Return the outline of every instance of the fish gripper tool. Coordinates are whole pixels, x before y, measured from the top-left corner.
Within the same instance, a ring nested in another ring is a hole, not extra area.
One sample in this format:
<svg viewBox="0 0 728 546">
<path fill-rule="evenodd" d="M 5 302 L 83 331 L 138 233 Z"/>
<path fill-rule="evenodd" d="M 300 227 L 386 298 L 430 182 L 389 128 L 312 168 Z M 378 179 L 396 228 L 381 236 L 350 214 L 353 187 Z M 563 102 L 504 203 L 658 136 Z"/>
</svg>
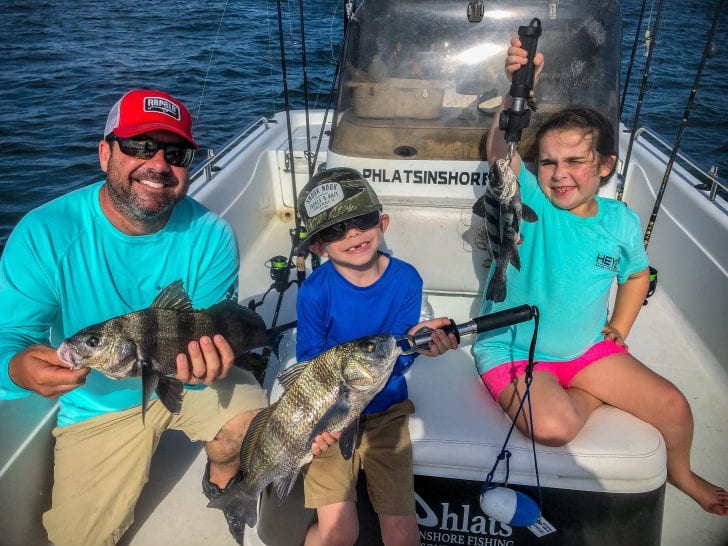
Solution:
<svg viewBox="0 0 728 546">
<path fill-rule="evenodd" d="M 533 18 L 527 26 L 519 26 L 518 33 L 522 48 L 528 52 L 528 62 L 513 74 L 509 93 L 513 100 L 511 108 L 501 112 L 499 126 L 505 133 L 505 138 L 508 144 L 507 160 L 510 163 L 516 145 L 521 139 L 522 130 L 529 126 L 531 112 L 527 104 L 533 88 L 535 72 L 533 59 L 536 53 L 538 40 L 542 32 L 541 21 L 537 18 Z"/>
<path fill-rule="evenodd" d="M 450 325 L 441 329 L 446 333 L 453 333 L 459 342 L 462 335 L 476 334 L 505 327 L 530 320 L 539 312 L 535 306 L 525 304 L 517 307 L 510 308 L 494 313 L 479 316 L 461 324 L 456 324 L 452 319 Z M 416 334 L 401 336 L 398 341 L 403 349 L 402 354 L 411 354 L 420 349 L 426 349 L 431 338 L 432 330 L 428 328 L 421 328 Z"/>
</svg>

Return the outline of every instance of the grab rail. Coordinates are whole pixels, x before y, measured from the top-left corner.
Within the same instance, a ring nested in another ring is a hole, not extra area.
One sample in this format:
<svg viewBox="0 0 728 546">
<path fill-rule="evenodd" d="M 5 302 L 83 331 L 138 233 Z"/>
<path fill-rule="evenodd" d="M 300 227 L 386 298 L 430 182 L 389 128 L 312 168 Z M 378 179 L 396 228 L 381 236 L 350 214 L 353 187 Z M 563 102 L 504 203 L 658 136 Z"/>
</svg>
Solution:
<svg viewBox="0 0 728 546">
<path fill-rule="evenodd" d="M 692 173 L 699 181 L 701 177 L 705 180 L 694 187 L 700 191 L 708 191 L 708 197 L 710 201 L 715 201 L 718 191 L 722 189 L 722 198 L 728 198 L 728 184 L 722 182 L 718 180 L 717 168 L 713 165 L 708 173 L 697 165 L 690 159 L 682 153 L 678 152 L 677 157 L 692 169 Z M 638 129 L 635 133 L 635 143 L 642 134 L 650 137 L 669 151 L 672 151 L 672 146 L 665 141 L 652 130 L 643 126 Z"/>
<path fill-rule="evenodd" d="M 217 162 L 234 148 L 242 141 L 262 125 L 265 125 L 265 129 L 268 129 L 271 123 L 275 122 L 265 117 L 260 117 L 249 125 L 245 129 L 225 145 L 218 153 L 214 153 L 211 148 L 207 148 L 207 153 L 208 159 L 191 174 L 190 181 L 195 181 L 204 173 L 205 177 L 205 181 L 209 181 L 213 178 L 214 167 Z"/>
</svg>

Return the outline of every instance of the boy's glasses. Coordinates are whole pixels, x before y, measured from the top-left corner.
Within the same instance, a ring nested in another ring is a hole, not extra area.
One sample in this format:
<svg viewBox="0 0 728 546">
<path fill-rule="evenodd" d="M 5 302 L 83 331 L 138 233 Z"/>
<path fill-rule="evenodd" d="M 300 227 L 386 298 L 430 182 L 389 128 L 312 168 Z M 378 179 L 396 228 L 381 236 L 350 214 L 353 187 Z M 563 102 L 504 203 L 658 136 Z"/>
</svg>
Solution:
<svg viewBox="0 0 728 546">
<path fill-rule="evenodd" d="M 354 228 L 362 232 L 370 230 L 379 224 L 380 220 L 380 216 L 379 212 L 375 211 L 351 219 L 334 224 L 322 230 L 318 235 L 319 238 L 322 243 L 331 243 L 343 239 L 346 235 L 349 229 Z"/>
<path fill-rule="evenodd" d="M 180 167 L 187 167 L 191 164 L 194 154 L 194 149 L 188 146 L 183 146 L 159 141 L 150 137 L 128 138 L 122 138 L 112 134 L 106 140 L 118 142 L 120 149 L 125 155 L 139 159 L 148 160 L 155 156 L 157 152 L 161 149 L 163 150 L 165 159 L 170 165 Z"/>
</svg>

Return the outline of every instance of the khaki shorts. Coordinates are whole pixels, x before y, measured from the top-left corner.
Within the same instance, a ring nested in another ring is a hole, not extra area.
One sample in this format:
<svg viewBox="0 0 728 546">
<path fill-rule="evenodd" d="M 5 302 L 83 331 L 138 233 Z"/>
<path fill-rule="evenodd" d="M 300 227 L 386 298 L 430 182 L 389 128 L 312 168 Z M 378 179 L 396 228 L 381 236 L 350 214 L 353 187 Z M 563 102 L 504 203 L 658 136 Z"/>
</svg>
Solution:
<svg viewBox="0 0 728 546">
<path fill-rule="evenodd" d="M 356 485 L 360 468 L 365 468 L 369 497 L 376 512 L 381 515 L 415 515 L 415 505 L 412 462 L 412 449 L 408 426 L 408 416 L 414 412 L 414 405 L 409 399 L 391 406 L 385 412 L 363 415 L 360 424 L 360 439 L 352 459 L 345 461 L 337 445 L 332 446 L 303 469 L 306 507 L 313 508 L 346 501 L 356 502 Z"/>
<path fill-rule="evenodd" d="M 181 430 L 193 441 L 211 441 L 229 420 L 237 415 L 267 405 L 267 397 L 250 372 L 233 368 L 226 379 L 206 388 L 185 390 L 182 408 L 179 415 L 172 415 L 156 398 L 148 405 L 143 426 L 141 416 L 141 406 L 100 416 L 53 430 L 56 439 L 52 507 L 42 518 L 50 540 L 57 545 L 90 546 L 115 544 L 133 522 L 133 511 L 142 489 L 147 480 L 152 456 L 164 431 L 168 429 Z"/>
</svg>

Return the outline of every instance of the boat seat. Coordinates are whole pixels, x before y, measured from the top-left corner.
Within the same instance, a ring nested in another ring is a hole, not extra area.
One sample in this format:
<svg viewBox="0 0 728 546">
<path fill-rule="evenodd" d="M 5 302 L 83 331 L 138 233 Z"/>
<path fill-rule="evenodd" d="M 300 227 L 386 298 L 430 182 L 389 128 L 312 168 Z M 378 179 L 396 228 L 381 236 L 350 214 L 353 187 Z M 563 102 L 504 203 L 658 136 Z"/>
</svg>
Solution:
<svg viewBox="0 0 728 546">
<path fill-rule="evenodd" d="M 419 357 L 406 374 L 410 398 L 415 404 L 416 412 L 410 419 L 415 474 L 420 475 L 482 481 L 493 466 L 506 438 L 511 422 L 482 384 L 475 370 L 469 344 L 434 358 Z M 654 491 L 662 486 L 666 481 L 665 450 L 663 438 L 654 427 L 616 408 L 603 406 L 592 415 L 584 428 L 574 440 L 561 447 L 536 446 L 540 481 L 542 486 L 598 492 L 635 493 Z M 508 446 L 510 453 L 510 483 L 532 486 L 536 484 L 531 442 L 516 429 L 511 436 Z M 283 338 L 279 352 L 284 369 L 295 362 L 295 330 L 290 330 Z M 264 383 L 273 403 L 283 392 L 274 377 L 279 371 L 271 367 Z M 495 480 L 503 480 L 505 468 L 500 464 Z M 271 358 L 272 367 L 278 363 Z"/>
</svg>

